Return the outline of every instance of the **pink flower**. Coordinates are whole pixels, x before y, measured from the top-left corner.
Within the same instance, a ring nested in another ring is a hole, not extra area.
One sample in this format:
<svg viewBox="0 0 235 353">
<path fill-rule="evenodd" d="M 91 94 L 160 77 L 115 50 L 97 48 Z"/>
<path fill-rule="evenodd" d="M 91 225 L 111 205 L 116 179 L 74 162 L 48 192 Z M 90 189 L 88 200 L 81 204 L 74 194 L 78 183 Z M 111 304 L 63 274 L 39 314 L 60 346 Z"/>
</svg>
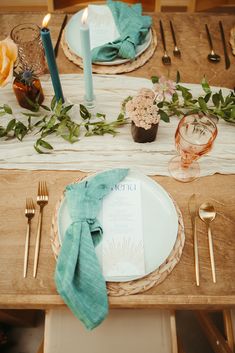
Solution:
<svg viewBox="0 0 235 353">
<path fill-rule="evenodd" d="M 148 89 L 141 89 L 138 94 L 126 103 L 126 112 L 129 118 L 134 122 L 136 126 L 144 128 L 146 130 L 150 129 L 153 124 L 157 124 L 160 120 L 160 116 L 158 113 L 158 108 L 154 101 L 155 95 L 153 91 Z"/>
<path fill-rule="evenodd" d="M 160 102 L 164 100 L 170 100 L 175 92 L 176 88 L 176 83 L 171 80 L 167 80 L 164 76 L 160 77 L 160 78 L 158 83 L 154 84 L 154 91 L 156 96 L 155 97 L 156 102 Z"/>
</svg>

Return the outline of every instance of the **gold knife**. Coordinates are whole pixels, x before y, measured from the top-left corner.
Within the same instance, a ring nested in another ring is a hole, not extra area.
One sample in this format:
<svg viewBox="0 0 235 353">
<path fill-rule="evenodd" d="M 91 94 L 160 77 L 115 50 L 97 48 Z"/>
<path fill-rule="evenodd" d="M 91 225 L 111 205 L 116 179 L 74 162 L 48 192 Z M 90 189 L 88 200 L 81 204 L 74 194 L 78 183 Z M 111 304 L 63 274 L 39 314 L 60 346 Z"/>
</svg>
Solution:
<svg viewBox="0 0 235 353">
<path fill-rule="evenodd" d="M 191 218 L 192 225 L 193 231 L 194 252 L 195 267 L 196 285 L 199 286 L 199 263 L 198 246 L 197 237 L 196 218 L 197 214 L 196 207 L 196 195 L 194 194 L 192 194 L 189 200 L 188 205 Z"/>
</svg>

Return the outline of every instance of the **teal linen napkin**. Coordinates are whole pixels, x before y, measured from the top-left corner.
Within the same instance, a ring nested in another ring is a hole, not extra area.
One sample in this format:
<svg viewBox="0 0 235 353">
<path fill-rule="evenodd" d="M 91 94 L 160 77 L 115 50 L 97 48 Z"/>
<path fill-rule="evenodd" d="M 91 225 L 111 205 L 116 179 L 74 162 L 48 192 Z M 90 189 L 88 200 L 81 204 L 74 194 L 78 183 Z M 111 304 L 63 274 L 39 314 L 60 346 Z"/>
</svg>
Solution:
<svg viewBox="0 0 235 353">
<path fill-rule="evenodd" d="M 108 301 L 105 281 L 95 252 L 95 247 L 100 241 L 102 237 L 102 230 L 101 226 L 96 218 L 102 203 L 103 198 L 110 192 L 112 187 L 123 179 L 128 173 L 128 169 L 115 169 L 98 174 L 83 182 L 67 185 L 65 196 L 72 222 L 66 231 L 58 259 L 55 274 L 55 279 L 57 290 L 65 302 L 77 318 L 81 320 L 87 329 L 91 330 L 101 323 L 108 314 Z"/>
<path fill-rule="evenodd" d="M 152 24 L 152 20 L 150 16 L 142 16 L 142 4 L 135 4 L 131 6 L 123 2 L 117 1 L 108 0 L 107 3 L 112 13 L 116 25 L 120 34 L 120 38 L 113 42 L 92 49 L 92 62 L 98 61 L 96 62 L 112 61 L 119 57 L 124 58 L 130 59 L 134 59 L 136 54 L 136 46 L 142 44 L 144 41 L 151 25 Z"/>
</svg>

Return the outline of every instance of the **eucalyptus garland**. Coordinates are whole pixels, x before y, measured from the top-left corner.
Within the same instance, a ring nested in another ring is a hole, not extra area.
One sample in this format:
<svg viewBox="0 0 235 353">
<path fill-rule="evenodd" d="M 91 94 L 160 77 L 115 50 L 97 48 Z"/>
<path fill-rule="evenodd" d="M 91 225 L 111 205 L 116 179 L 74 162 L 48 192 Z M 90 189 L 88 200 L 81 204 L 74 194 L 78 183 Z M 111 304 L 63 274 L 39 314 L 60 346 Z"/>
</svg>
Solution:
<svg viewBox="0 0 235 353">
<path fill-rule="evenodd" d="M 70 114 L 73 105 L 64 105 L 61 100 L 57 102 L 54 96 L 49 106 L 41 105 L 37 103 L 29 102 L 32 106 L 32 111 L 20 113 L 27 118 L 23 122 L 15 117 L 10 106 L 6 104 L 0 105 L 0 117 L 8 114 L 11 118 L 5 127 L 0 124 L 0 138 L 11 139 L 16 138 L 22 141 L 27 134 L 33 134 L 37 137 L 34 146 L 35 150 L 39 153 L 50 153 L 53 147 L 47 140 L 48 135 L 56 135 L 71 143 L 77 142 L 83 131 L 85 136 L 110 134 L 114 136 L 118 133 L 117 129 L 125 124 L 129 123 L 129 119 L 125 118 L 125 105 L 133 97 L 128 97 L 123 101 L 121 112 L 115 121 L 107 122 L 105 114 L 97 113 L 94 118 L 84 105 L 80 104 L 80 113 L 81 121 L 77 122 L 73 121 Z M 209 84 L 204 77 L 201 84 L 204 94 L 197 98 L 193 97 L 189 89 L 180 84 L 180 76 L 177 71 L 177 76 L 175 90 L 170 100 L 164 100 L 154 103 L 158 106 L 160 118 L 166 122 L 169 122 L 171 116 L 179 116 L 202 113 L 210 116 L 220 118 L 231 124 L 235 124 L 235 94 L 231 90 L 230 94 L 224 97 L 221 89 L 217 92 L 213 93 Z M 159 79 L 156 75 L 151 78 L 153 84 L 158 83 Z"/>
<path fill-rule="evenodd" d="M 71 143 L 77 142 L 83 130 L 85 136 L 110 134 L 114 136 L 118 133 L 117 128 L 127 123 L 127 121 L 123 114 L 119 114 L 118 118 L 111 122 L 107 122 L 105 114 L 97 113 L 94 118 L 84 105 L 80 104 L 80 112 L 81 122 L 77 122 L 73 121 L 69 114 L 74 105 L 64 105 L 61 100 L 57 102 L 55 97 L 53 97 L 50 106 L 36 104 L 31 102 L 34 112 L 27 113 L 23 112 L 21 114 L 27 118 L 25 123 L 15 118 L 12 109 L 6 104 L 0 106 L 0 117 L 7 114 L 12 117 L 6 127 L 0 126 L 0 138 L 11 139 L 16 138 L 21 141 L 22 141 L 27 134 L 32 133 L 39 136 L 36 140 L 34 146 L 35 150 L 39 153 L 49 153 L 54 147 L 45 139 L 50 135 L 54 134 Z"/>
<path fill-rule="evenodd" d="M 164 100 L 160 102 L 156 103 L 159 109 L 159 113 L 162 120 L 169 122 L 170 116 L 176 116 L 181 117 L 184 115 L 196 114 L 201 113 L 213 117 L 220 118 L 224 120 L 229 123 L 235 124 L 235 95 L 233 91 L 229 92 L 231 93 L 224 98 L 221 88 L 218 92 L 213 93 L 211 88 L 206 79 L 207 78 L 203 78 L 201 84 L 204 94 L 200 96 L 196 99 L 192 94 L 189 89 L 179 84 L 180 80 L 180 75 L 177 71 L 177 76 L 176 83 L 175 92 L 172 96 L 171 100 Z M 158 83 L 160 77 L 154 76 L 151 78 L 153 84 Z"/>
</svg>

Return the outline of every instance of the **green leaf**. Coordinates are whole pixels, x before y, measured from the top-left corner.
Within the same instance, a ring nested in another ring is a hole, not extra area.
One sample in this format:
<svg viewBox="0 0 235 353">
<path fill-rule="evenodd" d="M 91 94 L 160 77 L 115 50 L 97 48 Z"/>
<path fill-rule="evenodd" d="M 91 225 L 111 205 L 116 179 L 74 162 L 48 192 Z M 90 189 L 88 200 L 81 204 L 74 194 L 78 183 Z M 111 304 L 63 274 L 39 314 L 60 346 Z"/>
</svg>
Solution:
<svg viewBox="0 0 235 353">
<path fill-rule="evenodd" d="M 51 111 L 51 109 L 45 105 L 40 104 L 42 105 L 41 106 L 44 110 L 49 111 Z M 52 108 L 52 110 L 53 110 L 53 109 Z"/>
<path fill-rule="evenodd" d="M 5 111 L 1 111 L 0 113 L 0 117 L 6 115 L 6 112 Z"/>
<path fill-rule="evenodd" d="M 55 114 L 58 118 L 60 116 L 62 109 L 63 104 L 62 99 L 59 99 L 59 100 L 56 105 L 54 109 Z"/>
<path fill-rule="evenodd" d="M 18 121 L 15 126 L 15 135 L 18 139 L 18 140 L 22 141 L 25 135 L 27 134 L 28 130 L 27 128 L 22 122 Z"/>
<path fill-rule="evenodd" d="M 16 119 L 11 119 L 6 128 L 6 134 L 12 130 L 14 129 L 12 128 L 14 128 L 16 123 Z"/>
<path fill-rule="evenodd" d="M 173 104 L 174 103 L 176 103 L 177 102 L 179 98 L 177 93 L 175 92 L 172 97 Z"/>
<path fill-rule="evenodd" d="M 178 70 L 177 72 L 176 79 L 176 83 L 179 83 L 180 81 L 180 74 Z"/>
<path fill-rule="evenodd" d="M 11 114 L 12 116 L 12 109 L 8 106 L 10 105 L 4 104 L 3 107 L 4 111 L 8 114 Z"/>
<path fill-rule="evenodd" d="M 152 76 L 151 79 L 152 83 L 154 84 L 159 82 L 159 77 L 157 76 Z"/>
<path fill-rule="evenodd" d="M 131 96 L 129 96 L 123 100 L 121 107 L 121 111 L 122 113 L 126 113 L 126 105 L 128 102 L 129 101 L 133 99 L 133 97 Z"/>
<path fill-rule="evenodd" d="M 74 132 L 73 132 L 75 137 L 79 137 L 80 133 L 80 125 L 77 125 L 74 130 Z"/>
<path fill-rule="evenodd" d="M 235 119 L 235 108 L 234 106 L 231 110 L 230 117 L 233 119 Z"/>
<path fill-rule="evenodd" d="M 91 118 L 91 114 L 90 113 L 84 105 L 80 104 L 80 114 L 83 120 L 86 120 Z"/>
<path fill-rule="evenodd" d="M 27 117 L 39 117 L 42 115 L 39 113 L 24 113 L 24 112 L 21 114 Z"/>
<path fill-rule="evenodd" d="M 163 102 L 159 102 L 157 105 L 158 108 L 163 108 L 164 104 Z"/>
<path fill-rule="evenodd" d="M 220 100 L 222 104 L 224 104 L 224 100 L 221 88 L 219 91 Z"/>
<path fill-rule="evenodd" d="M 208 103 L 211 97 L 212 93 L 213 92 L 210 92 L 206 94 L 204 98 L 205 102 Z"/>
<path fill-rule="evenodd" d="M 182 95 L 184 99 L 184 100 L 188 100 L 192 98 L 192 94 L 191 94 L 189 89 L 185 87 L 178 84 L 177 83 L 176 89 L 180 91 L 181 91 Z"/>
<path fill-rule="evenodd" d="M 200 108 L 197 108 L 190 110 L 185 113 L 185 115 L 191 115 L 196 114 L 200 112 Z"/>
<path fill-rule="evenodd" d="M 120 122 L 124 122 L 125 118 L 124 114 L 122 113 L 120 113 L 117 118 L 117 121 Z"/>
<path fill-rule="evenodd" d="M 4 129 L 1 125 L 0 127 L 0 137 L 2 137 L 6 136 L 6 132 L 5 127 Z"/>
<path fill-rule="evenodd" d="M 52 150 L 53 148 L 49 143 L 44 140 L 40 138 L 36 141 L 36 142 L 34 146 L 35 150 L 39 153 L 46 153 L 39 147 L 42 147 L 49 150 Z"/>
<path fill-rule="evenodd" d="M 234 100 L 232 96 L 230 95 L 228 95 L 225 99 L 225 105 L 227 105 L 233 102 L 234 102 Z"/>
<path fill-rule="evenodd" d="M 201 84 L 203 89 L 206 94 L 211 93 L 211 89 L 207 81 L 206 82 L 206 78 L 204 77 Z"/>
<path fill-rule="evenodd" d="M 213 104 L 217 107 L 215 108 L 218 108 L 220 104 L 220 97 L 219 93 L 216 93 L 212 95 L 212 100 Z"/>
<path fill-rule="evenodd" d="M 84 124 L 85 129 L 88 131 L 89 131 L 89 124 Z"/>
<path fill-rule="evenodd" d="M 199 96 L 198 101 L 200 107 L 203 111 L 204 112 L 208 111 L 207 110 L 207 105 L 204 99 L 202 98 L 204 97 L 200 97 Z"/>
<path fill-rule="evenodd" d="M 47 124 L 47 129 L 49 129 L 53 127 L 57 119 L 55 115 L 52 115 L 48 123 Z"/>
<path fill-rule="evenodd" d="M 97 113 L 96 114 L 97 119 L 98 118 L 102 118 L 104 121 L 106 119 L 106 115 L 105 114 Z"/>
<path fill-rule="evenodd" d="M 72 109 L 74 105 L 69 105 L 65 107 L 61 110 L 61 114 L 65 115 L 68 111 Z"/>
<path fill-rule="evenodd" d="M 54 96 L 51 102 L 51 109 L 53 112 L 56 105 L 56 96 Z"/>
<path fill-rule="evenodd" d="M 163 110 L 159 109 L 159 112 L 161 120 L 163 120 L 165 122 L 170 122 L 169 116 L 168 116 Z"/>
</svg>

